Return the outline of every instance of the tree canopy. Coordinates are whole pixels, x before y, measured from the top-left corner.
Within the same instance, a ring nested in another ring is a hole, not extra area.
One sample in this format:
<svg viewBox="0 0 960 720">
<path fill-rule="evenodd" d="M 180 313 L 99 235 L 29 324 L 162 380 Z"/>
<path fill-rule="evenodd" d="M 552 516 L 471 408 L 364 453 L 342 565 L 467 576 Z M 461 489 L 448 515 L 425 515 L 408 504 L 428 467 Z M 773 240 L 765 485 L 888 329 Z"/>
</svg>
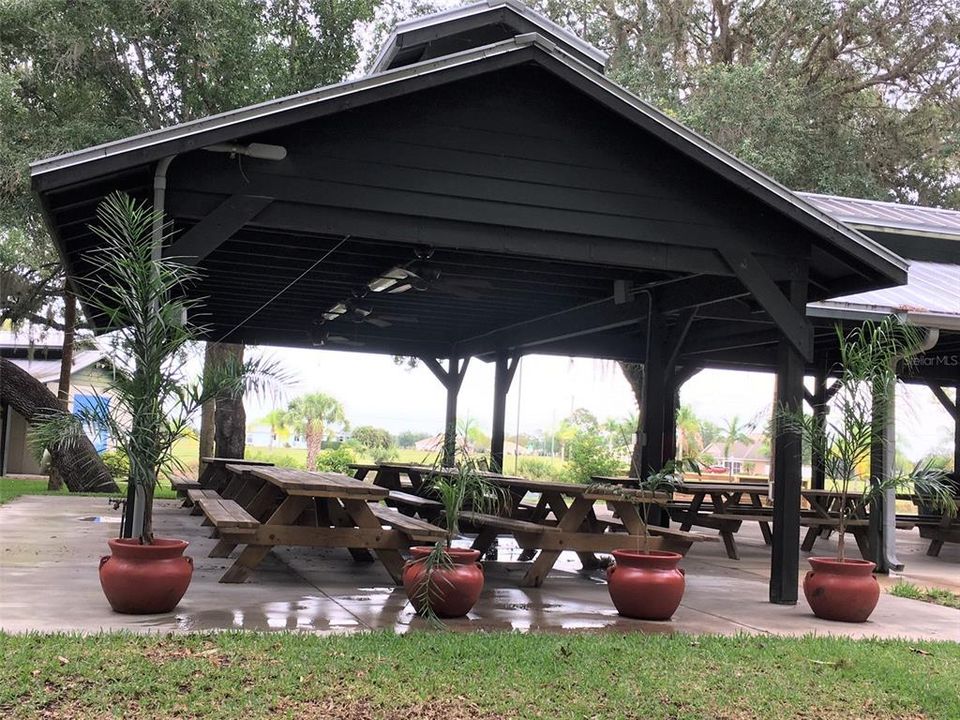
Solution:
<svg viewBox="0 0 960 720">
<path fill-rule="evenodd" d="M 0 195 L 0 270 L 6 288 L 0 295 L 0 320 L 46 319 L 39 312 L 62 285 L 59 265 L 29 189 L 28 162 L 42 158 L 339 81 L 356 67 L 360 53 L 356 24 L 372 18 L 376 0 L 247 0 L 131 2 L 38 0 L 0 3 Z M 9 293 L 16 280 L 23 280 L 29 292 Z"/>
<path fill-rule="evenodd" d="M 748 0 L 539 0 L 539 8 L 611 55 L 609 74 L 615 80 L 793 189 L 960 208 L 960 10 L 954 0 L 796 0 L 789 2 Z"/>
</svg>

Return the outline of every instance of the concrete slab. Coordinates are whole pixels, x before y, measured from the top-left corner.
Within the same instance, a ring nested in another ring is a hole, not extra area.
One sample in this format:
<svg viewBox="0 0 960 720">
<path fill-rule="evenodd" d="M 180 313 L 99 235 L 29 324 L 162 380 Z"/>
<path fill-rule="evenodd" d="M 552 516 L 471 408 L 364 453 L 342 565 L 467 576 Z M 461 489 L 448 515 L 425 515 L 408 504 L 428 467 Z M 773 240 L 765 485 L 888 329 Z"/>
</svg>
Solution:
<svg viewBox="0 0 960 720">
<path fill-rule="evenodd" d="M 215 541 L 207 537 L 209 530 L 174 501 L 157 501 L 155 522 L 159 534 L 189 539 L 196 572 L 189 591 L 174 613 L 155 616 L 126 616 L 113 613 L 102 596 L 96 571 L 98 558 L 107 552 L 106 539 L 117 534 L 119 515 L 99 498 L 25 496 L 0 507 L 0 629 L 10 632 L 127 630 L 137 632 L 183 632 L 226 629 L 279 630 L 332 634 L 387 628 L 402 632 L 425 626 L 379 563 L 355 563 L 345 551 L 281 548 L 271 553 L 248 583 L 223 586 L 216 581 L 232 560 L 206 558 Z M 778 606 L 767 603 L 769 552 L 756 528 L 747 526 L 738 535 L 742 559 L 736 562 L 724 557 L 721 544 L 699 544 L 683 562 L 687 575 L 687 588 L 683 603 L 671 623 L 640 622 L 619 617 L 610 603 L 602 573 L 582 574 L 575 554 L 565 554 L 542 588 L 520 588 L 517 583 L 523 571 L 516 547 L 501 546 L 499 563 L 488 564 L 486 589 L 469 617 L 447 623 L 453 630 L 579 631 L 786 634 L 831 634 L 859 637 L 873 636 L 960 641 L 960 611 L 884 594 L 870 622 L 860 625 L 835 624 L 815 618 L 802 598 L 797 606 Z M 945 546 L 940 559 L 925 556 L 926 543 L 914 533 L 901 532 L 900 553 L 907 566 L 903 578 L 918 584 L 960 589 L 960 548 Z M 816 555 L 833 553 L 835 540 L 818 540 Z M 883 584 L 895 583 L 897 578 L 880 578 Z"/>
</svg>

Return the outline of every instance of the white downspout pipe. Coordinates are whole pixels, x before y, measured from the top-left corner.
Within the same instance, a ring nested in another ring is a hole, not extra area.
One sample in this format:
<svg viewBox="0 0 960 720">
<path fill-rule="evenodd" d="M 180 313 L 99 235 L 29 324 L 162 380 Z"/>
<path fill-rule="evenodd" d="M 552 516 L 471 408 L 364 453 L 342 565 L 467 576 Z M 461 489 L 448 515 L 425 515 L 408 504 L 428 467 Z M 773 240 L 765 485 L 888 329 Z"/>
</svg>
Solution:
<svg viewBox="0 0 960 720">
<path fill-rule="evenodd" d="M 901 571 L 905 565 L 898 560 L 896 542 L 896 490 L 891 488 L 884 493 L 881 526 L 882 550 L 879 558 L 890 570 Z M 895 471 L 895 431 L 896 415 L 895 388 L 890 388 L 891 398 L 884 424 L 884 443 L 887 449 L 884 454 L 883 473 L 885 477 L 891 477 Z M 925 353 L 938 344 L 940 331 L 936 328 L 928 328 L 918 350 Z M 893 361 L 898 362 L 902 357 Z"/>
<path fill-rule="evenodd" d="M 159 160 L 155 169 L 153 185 L 153 207 L 155 214 L 152 230 L 152 257 L 155 262 L 162 258 L 162 242 L 165 206 L 166 174 L 171 163 L 177 155 L 172 155 Z M 142 535 L 146 502 L 145 489 L 137 483 L 134 489 L 132 512 L 130 516 L 130 536 L 137 539 Z"/>
</svg>

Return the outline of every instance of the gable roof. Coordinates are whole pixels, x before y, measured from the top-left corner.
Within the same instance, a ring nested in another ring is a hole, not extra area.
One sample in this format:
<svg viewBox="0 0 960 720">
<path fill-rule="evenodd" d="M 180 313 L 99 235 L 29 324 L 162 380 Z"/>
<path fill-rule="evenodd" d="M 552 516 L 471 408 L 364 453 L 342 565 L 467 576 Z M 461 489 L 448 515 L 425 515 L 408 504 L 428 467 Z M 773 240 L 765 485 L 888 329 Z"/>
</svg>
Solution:
<svg viewBox="0 0 960 720">
<path fill-rule="evenodd" d="M 156 162 L 165 157 L 239 139 L 268 130 L 279 128 L 502 68 L 535 63 L 711 171 L 812 233 L 820 245 L 843 254 L 862 277 L 861 287 L 889 286 L 906 282 L 906 264 L 898 255 L 826 214 L 782 186 L 622 88 L 568 52 L 556 42 L 537 32 L 374 74 L 363 78 L 301 93 L 36 162 L 31 167 L 34 188 L 39 192 L 42 206 L 48 211 L 44 195 L 60 187 L 86 182 Z M 59 236 L 54 222 L 47 221 L 56 240 Z"/>
</svg>

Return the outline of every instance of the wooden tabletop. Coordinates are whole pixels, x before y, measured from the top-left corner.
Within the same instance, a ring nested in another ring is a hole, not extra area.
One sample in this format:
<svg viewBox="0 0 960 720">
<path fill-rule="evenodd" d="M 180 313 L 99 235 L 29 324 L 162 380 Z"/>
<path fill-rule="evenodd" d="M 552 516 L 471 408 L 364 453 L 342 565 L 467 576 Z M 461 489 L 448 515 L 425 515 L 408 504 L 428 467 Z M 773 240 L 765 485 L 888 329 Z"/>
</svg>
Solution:
<svg viewBox="0 0 960 720">
<path fill-rule="evenodd" d="M 754 494 L 762 494 L 766 495 L 769 491 L 769 484 L 721 483 L 699 482 L 695 481 L 693 482 L 683 482 L 677 487 L 677 491 L 683 494 L 702 493 L 731 493 Z"/>
<path fill-rule="evenodd" d="M 274 463 L 267 461 L 253 460 L 238 458 L 210 457 L 202 457 L 201 461 L 205 463 L 214 463 L 240 465 L 259 466 L 272 466 Z"/>
<path fill-rule="evenodd" d="M 349 498 L 368 500 L 378 500 L 386 498 L 388 494 L 387 489 L 360 481 L 345 475 L 329 472 L 314 472 L 286 468 L 268 467 L 249 467 L 243 469 L 250 474 L 271 483 L 290 495 L 317 497 Z"/>
</svg>

